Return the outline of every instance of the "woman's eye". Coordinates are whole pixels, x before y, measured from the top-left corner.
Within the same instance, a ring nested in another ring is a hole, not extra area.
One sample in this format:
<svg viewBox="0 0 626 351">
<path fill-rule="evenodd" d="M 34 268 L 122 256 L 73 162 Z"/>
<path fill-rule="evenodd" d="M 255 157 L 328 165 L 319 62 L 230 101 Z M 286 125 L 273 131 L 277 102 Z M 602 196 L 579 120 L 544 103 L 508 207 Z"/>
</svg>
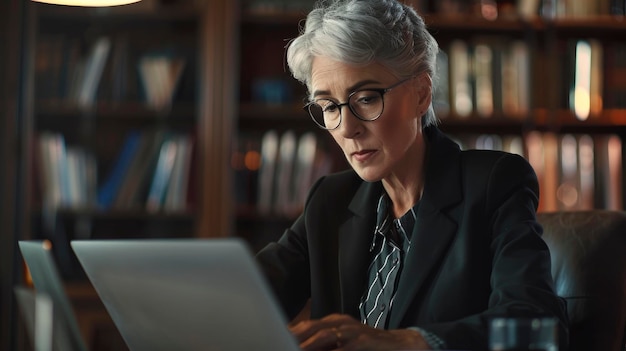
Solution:
<svg viewBox="0 0 626 351">
<path fill-rule="evenodd" d="M 329 104 L 325 106 L 324 106 L 322 110 L 326 113 L 332 113 L 336 112 L 337 108 L 337 105 L 335 104 Z"/>
<path fill-rule="evenodd" d="M 375 92 L 364 92 L 358 94 L 354 96 L 356 98 L 354 99 L 357 104 L 364 105 L 375 103 L 376 103 L 379 98 L 380 100 L 380 95 Z"/>
</svg>

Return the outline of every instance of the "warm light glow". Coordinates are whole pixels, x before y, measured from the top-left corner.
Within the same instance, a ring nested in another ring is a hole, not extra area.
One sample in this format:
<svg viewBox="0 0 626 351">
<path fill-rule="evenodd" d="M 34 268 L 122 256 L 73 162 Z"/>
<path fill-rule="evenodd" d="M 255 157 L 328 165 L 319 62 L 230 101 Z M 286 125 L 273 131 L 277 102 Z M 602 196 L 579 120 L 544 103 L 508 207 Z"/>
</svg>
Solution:
<svg viewBox="0 0 626 351">
<path fill-rule="evenodd" d="M 261 161 L 261 156 L 259 152 L 254 150 L 251 150 L 245 153 L 244 162 L 245 166 L 247 169 L 252 171 L 256 171 L 260 169 Z"/>
<path fill-rule="evenodd" d="M 129 4 L 134 3 L 141 1 L 142 0 L 31 0 L 38 2 L 51 4 L 72 6 L 95 7 L 99 7 L 116 6 Z"/>
<path fill-rule="evenodd" d="M 591 88 L 591 47 L 589 42 L 580 40 L 576 46 L 575 77 L 574 88 L 571 94 L 572 98 L 571 104 L 577 118 L 583 121 L 589 117 L 591 106 L 591 96 L 590 92 Z"/>
</svg>

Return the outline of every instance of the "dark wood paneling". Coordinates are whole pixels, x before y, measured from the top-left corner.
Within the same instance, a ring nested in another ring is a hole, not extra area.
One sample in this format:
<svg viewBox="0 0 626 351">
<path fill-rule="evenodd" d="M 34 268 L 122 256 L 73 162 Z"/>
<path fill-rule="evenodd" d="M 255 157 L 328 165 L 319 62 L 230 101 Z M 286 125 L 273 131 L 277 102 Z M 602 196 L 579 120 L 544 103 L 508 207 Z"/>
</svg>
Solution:
<svg viewBox="0 0 626 351">
<path fill-rule="evenodd" d="M 17 241 L 22 231 L 24 205 L 21 182 L 25 180 L 23 176 L 24 169 L 21 156 L 24 151 L 22 133 L 25 120 L 21 118 L 23 114 L 24 80 L 22 75 L 24 51 L 27 43 L 26 32 L 24 28 L 27 4 L 25 0 L 1 0 L 0 5 L 0 229 L 0 350 L 19 350 L 23 348 L 23 341 L 20 331 L 20 324 L 16 323 L 18 312 L 14 298 L 13 289 L 16 284 L 20 283 L 22 268 L 17 252 Z"/>
</svg>

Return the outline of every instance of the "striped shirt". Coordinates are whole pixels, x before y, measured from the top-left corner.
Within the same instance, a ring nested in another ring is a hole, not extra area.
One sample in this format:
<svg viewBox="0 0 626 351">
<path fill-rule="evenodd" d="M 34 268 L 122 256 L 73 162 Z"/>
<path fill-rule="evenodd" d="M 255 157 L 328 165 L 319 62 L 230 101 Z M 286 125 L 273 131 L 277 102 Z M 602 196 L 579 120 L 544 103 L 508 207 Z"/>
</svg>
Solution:
<svg viewBox="0 0 626 351">
<path fill-rule="evenodd" d="M 405 259 L 411 247 L 411 235 L 417 218 L 416 214 L 419 206 L 419 202 L 399 219 L 394 219 L 391 213 L 391 201 L 386 193 L 383 193 L 378 201 L 377 210 L 377 220 L 370 250 L 373 258 L 368 270 L 368 285 L 362 297 L 359 307 L 362 322 L 376 328 L 386 329 L 402 271 Z M 444 346 L 443 341 L 434 335 L 418 328 L 412 328 L 422 333 L 422 334 L 431 347 L 438 350 Z"/>
</svg>

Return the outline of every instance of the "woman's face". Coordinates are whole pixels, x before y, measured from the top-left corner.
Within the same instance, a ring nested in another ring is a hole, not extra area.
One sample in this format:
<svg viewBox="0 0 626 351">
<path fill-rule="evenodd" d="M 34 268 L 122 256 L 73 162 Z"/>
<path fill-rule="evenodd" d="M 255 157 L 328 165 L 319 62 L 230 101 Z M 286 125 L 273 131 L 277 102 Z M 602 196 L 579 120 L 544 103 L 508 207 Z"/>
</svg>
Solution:
<svg viewBox="0 0 626 351">
<path fill-rule="evenodd" d="M 340 108 L 342 119 L 339 128 L 328 131 L 341 148 L 349 163 L 361 178 L 367 181 L 376 181 L 396 177 L 403 179 L 416 168 L 417 156 L 424 146 L 421 131 L 421 117 L 430 104 L 430 87 L 424 88 L 419 86 L 430 82 L 420 76 L 401 84 L 384 94 L 384 109 L 381 116 L 373 121 L 363 121 L 354 116 L 347 105 Z M 333 60 L 326 57 L 315 57 L 312 66 L 311 91 L 314 99 L 330 99 L 338 103 L 346 102 L 349 94 L 357 90 L 376 88 L 387 88 L 399 82 L 401 79 L 392 74 L 390 70 L 379 64 L 372 64 L 365 66 L 355 66 Z"/>
</svg>

